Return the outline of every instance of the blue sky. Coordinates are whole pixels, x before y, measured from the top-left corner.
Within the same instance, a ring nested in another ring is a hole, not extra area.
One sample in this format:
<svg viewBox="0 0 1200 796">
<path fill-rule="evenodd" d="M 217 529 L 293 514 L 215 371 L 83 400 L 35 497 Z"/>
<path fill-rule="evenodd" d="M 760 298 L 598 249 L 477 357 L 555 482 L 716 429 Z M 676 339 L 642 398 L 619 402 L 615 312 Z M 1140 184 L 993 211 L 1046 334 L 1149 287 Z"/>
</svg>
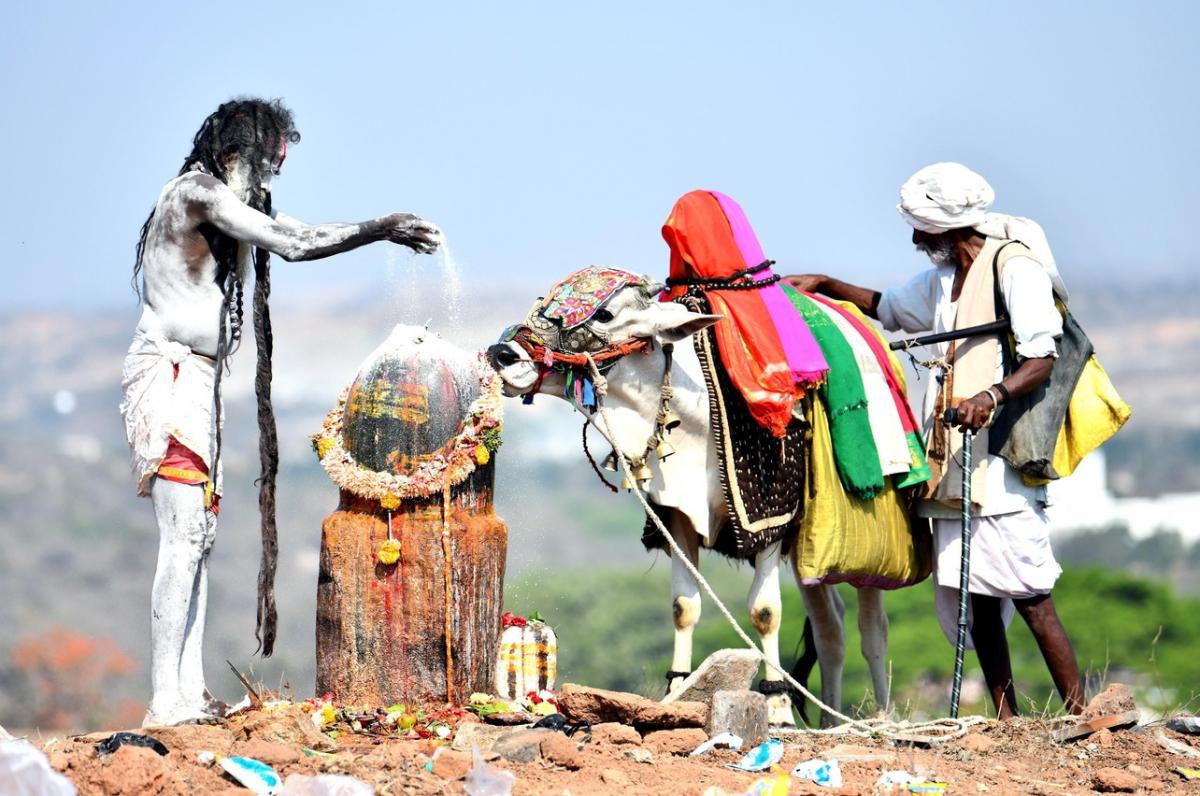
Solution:
<svg viewBox="0 0 1200 796">
<path fill-rule="evenodd" d="M 222 100 L 241 93 L 284 97 L 294 110 L 304 140 L 292 150 L 275 191 L 276 206 L 306 221 L 356 221 L 399 209 L 419 213 L 445 228 L 469 289 L 528 284 L 531 295 L 572 269 L 598 262 L 663 275 L 668 257 L 658 230 L 676 197 L 692 188 L 718 188 L 739 200 L 782 271 L 824 270 L 883 288 L 924 266 L 894 208 L 898 185 L 920 165 L 959 159 L 987 176 L 997 190 L 997 209 L 1036 217 L 1046 228 L 1066 279 L 1167 277 L 1197 265 L 1191 232 L 1200 206 L 1195 36 L 1200 6 L 1193 3 L 1036 2 L 788 3 L 410 3 L 43 3 L 12 4 L 0 40 L 6 123 L 0 126 L 6 188 L 0 195 L 0 259 L 6 279 L 0 309 L 134 306 L 128 283 L 136 235 L 162 184 L 176 172 L 197 126 Z M 380 244 L 329 261 L 278 266 L 273 287 L 281 300 L 309 299 L 327 286 L 385 296 L 387 248 Z"/>
</svg>

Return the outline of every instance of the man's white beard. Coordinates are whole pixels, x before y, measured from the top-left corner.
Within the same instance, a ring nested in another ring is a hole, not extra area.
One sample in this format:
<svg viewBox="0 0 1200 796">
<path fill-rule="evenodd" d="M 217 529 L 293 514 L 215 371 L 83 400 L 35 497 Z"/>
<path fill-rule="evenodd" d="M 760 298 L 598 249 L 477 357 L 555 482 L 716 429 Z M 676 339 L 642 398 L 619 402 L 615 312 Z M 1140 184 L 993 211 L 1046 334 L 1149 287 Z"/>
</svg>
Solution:
<svg viewBox="0 0 1200 796">
<path fill-rule="evenodd" d="M 227 173 L 226 184 L 242 202 L 246 202 L 249 198 L 249 178 L 248 169 L 238 161 Z"/>
<path fill-rule="evenodd" d="M 957 264 L 957 255 L 954 242 L 943 236 L 937 236 L 932 242 L 926 241 L 917 244 L 916 248 L 926 253 L 934 266 L 952 266 Z"/>
</svg>

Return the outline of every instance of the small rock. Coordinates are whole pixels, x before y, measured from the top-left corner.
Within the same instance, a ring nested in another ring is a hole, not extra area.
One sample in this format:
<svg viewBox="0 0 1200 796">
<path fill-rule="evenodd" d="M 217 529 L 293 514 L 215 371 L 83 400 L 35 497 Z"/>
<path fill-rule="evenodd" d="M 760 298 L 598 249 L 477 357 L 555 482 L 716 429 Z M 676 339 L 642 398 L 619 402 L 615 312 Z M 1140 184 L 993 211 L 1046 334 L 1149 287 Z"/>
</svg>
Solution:
<svg viewBox="0 0 1200 796">
<path fill-rule="evenodd" d="M 685 729 L 661 730 L 648 733 L 643 739 L 646 746 L 654 752 L 660 754 L 687 755 L 709 738 L 703 730 L 696 728 L 683 728 Z"/>
<path fill-rule="evenodd" d="M 683 681 L 681 690 L 663 700 L 665 704 L 681 701 L 692 701 L 710 704 L 718 691 L 744 691 L 749 689 L 760 667 L 760 657 L 753 651 L 742 649 L 723 649 L 715 652 L 703 661 L 699 667 Z"/>
<path fill-rule="evenodd" d="M 1114 740 L 1114 735 L 1109 729 L 1102 729 L 1092 735 L 1092 739 L 1096 749 L 1112 747 Z M 1094 746 L 1090 742 L 1087 747 L 1090 749 Z"/>
<path fill-rule="evenodd" d="M 541 739 L 540 746 L 540 751 L 543 759 L 555 765 L 572 770 L 578 770 L 581 766 L 581 754 L 575 742 L 562 733 L 554 732 Z"/>
<path fill-rule="evenodd" d="M 1148 779 L 1141 782 L 1142 789 L 1146 791 L 1159 791 L 1165 789 L 1166 785 L 1161 780 L 1153 779 Z"/>
<path fill-rule="evenodd" d="M 640 745 L 642 740 L 640 735 L 633 727 L 615 722 L 608 722 L 592 726 L 592 742 L 599 744 L 626 745 Z"/>
<path fill-rule="evenodd" d="M 298 751 L 298 747 L 280 744 L 257 739 L 252 739 L 236 746 L 237 755 L 255 759 L 275 768 L 294 764 L 300 761 L 302 754 Z"/>
<path fill-rule="evenodd" d="M 1122 684 L 1115 683 L 1110 685 L 1102 692 L 1094 697 L 1084 709 L 1083 718 L 1087 719 L 1138 710 L 1131 689 Z"/>
<path fill-rule="evenodd" d="M 964 737 L 960 742 L 960 746 L 964 749 L 977 754 L 987 754 L 994 750 L 998 743 L 994 740 L 987 736 L 979 733 L 973 733 Z"/>
<path fill-rule="evenodd" d="M 1127 765 L 1125 770 L 1138 777 L 1144 779 L 1152 776 L 1152 772 L 1136 764 Z"/>
<path fill-rule="evenodd" d="M 246 721 L 241 730 L 242 737 L 249 739 L 254 738 L 274 743 L 297 745 L 320 751 L 335 751 L 338 745 L 330 738 L 322 733 L 315 727 L 309 714 L 303 711 L 299 705 L 285 705 L 257 711 Z"/>
<path fill-rule="evenodd" d="M 768 698 L 762 694 L 748 690 L 721 690 L 713 694 L 707 723 L 705 728 L 708 736 L 712 737 L 727 731 L 743 739 L 743 748 L 748 749 L 763 743 L 768 737 Z"/>
<path fill-rule="evenodd" d="M 540 746 L 542 739 L 551 734 L 558 734 L 551 730 L 545 729 L 528 729 L 514 732 L 501 738 L 494 744 L 492 751 L 504 759 L 518 763 L 529 763 L 541 758 L 541 750 Z"/>
<path fill-rule="evenodd" d="M 653 701 L 634 694 L 587 687 L 574 684 L 564 684 L 558 693 L 558 702 L 563 714 L 572 721 L 589 721 L 594 725 L 607 722 L 617 722 L 632 725 L 649 730 L 670 729 L 685 727 L 704 727 L 709 707 L 703 703 L 679 701 L 668 704 Z"/>
<path fill-rule="evenodd" d="M 190 752 L 194 753 L 205 750 L 224 755 L 229 754 L 234 739 L 233 734 L 225 727 L 214 725 L 181 725 L 177 726 L 145 728 L 141 732 L 160 741 L 170 752 L 181 751 L 186 755 Z"/>
<path fill-rule="evenodd" d="M 649 751 L 641 747 L 636 747 L 625 751 L 625 756 L 637 763 L 649 764 L 653 762 L 653 754 Z"/>
<path fill-rule="evenodd" d="M 614 787 L 629 787 L 632 783 L 629 777 L 619 770 L 609 768 L 601 771 L 600 776 L 601 780 L 607 785 Z"/>
<path fill-rule="evenodd" d="M 1133 792 L 1139 787 L 1138 778 L 1124 770 L 1110 767 L 1097 769 L 1094 775 L 1093 784 L 1096 790 L 1104 792 Z"/>
<path fill-rule="evenodd" d="M 1167 728 L 1179 733 L 1184 734 L 1200 735 L 1200 717 L 1194 716 L 1178 716 L 1168 720 L 1166 723 Z"/>
<path fill-rule="evenodd" d="M 537 719 L 537 717 L 525 712 L 506 712 L 502 713 L 493 713 L 485 717 L 484 721 L 490 724 L 513 726 L 529 724 Z"/>
<path fill-rule="evenodd" d="M 470 769 L 472 764 L 472 759 L 470 755 L 463 752 L 445 748 L 440 748 L 434 752 L 432 773 L 444 779 L 453 780 L 463 778 Z"/>
<path fill-rule="evenodd" d="M 521 732 L 506 726 L 496 726 L 474 722 L 460 724 L 451 743 L 451 748 L 457 751 L 470 752 L 473 747 L 478 747 L 482 753 L 490 752 L 500 739 L 515 732 Z"/>
</svg>

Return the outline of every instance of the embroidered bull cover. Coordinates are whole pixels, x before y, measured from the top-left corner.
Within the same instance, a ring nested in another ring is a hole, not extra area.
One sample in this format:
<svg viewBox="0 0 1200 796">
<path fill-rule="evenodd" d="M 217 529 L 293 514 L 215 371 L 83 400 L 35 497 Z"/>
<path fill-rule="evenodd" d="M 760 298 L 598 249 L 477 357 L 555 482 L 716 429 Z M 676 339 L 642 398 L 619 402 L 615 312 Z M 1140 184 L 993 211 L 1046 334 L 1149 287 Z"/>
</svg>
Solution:
<svg viewBox="0 0 1200 796">
<path fill-rule="evenodd" d="M 550 320 L 560 322 L 563 329 L 572 329 L 586 322 L 620 289 L 628 285 L 643 285 L 647 283 L 643 277 L 624 270 L 593 265 L 573 273 L 555 285 L 542 303 L 541 315 Z"/>
</svg>

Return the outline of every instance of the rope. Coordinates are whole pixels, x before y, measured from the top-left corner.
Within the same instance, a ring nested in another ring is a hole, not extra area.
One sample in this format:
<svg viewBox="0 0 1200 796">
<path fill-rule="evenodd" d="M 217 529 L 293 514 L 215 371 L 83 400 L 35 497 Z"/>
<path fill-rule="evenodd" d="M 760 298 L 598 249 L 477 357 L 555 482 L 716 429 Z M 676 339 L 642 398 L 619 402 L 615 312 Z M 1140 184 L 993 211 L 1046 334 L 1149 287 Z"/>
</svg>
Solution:
<svg viewBox="0 0 1200 796">
<path fill-rule="evenodd" d="M 610 482 L 603 474 L 600 468 L 596 463 L 590 451 L 588 443 L 588 428 L 591 423 L 586 417 L 582 429 L 582 442 L 585 455 L 593 470 L 601 481 L 611 492 L 615 493 L 619 492 L 618 487 Z"/>
<path fill-rule="evenodd" d="M 824 712 L 843 722 L 840 726 L 824 729 L 786 730 L 787 734 L 856 735 L 865 737 L 880 736 L 900 741 L 932 744 L 964 737 L 971 726 L 991 721 L 984 717 L 948 718 L 914 724 L 883 719 L 859 720 L 842 713 L 824 703 L 780 666 L 769 661 L 758 646 L 743 629 L 685 553 L 645 498 L 640 487 L 632 490 L 648 516 L 666 540 L 672 551 L 707 594 L 749 650 L 753 651 L 760 661 Z M 625 477 L 634 483 L 628 458 L 619 446 L 602 398 L 607 393 L 607 384 L 601 380 L 600 371 L 590 354 L 584 353 L 595 377 L 598 409 L 604 421 Z"/>
</svg>

